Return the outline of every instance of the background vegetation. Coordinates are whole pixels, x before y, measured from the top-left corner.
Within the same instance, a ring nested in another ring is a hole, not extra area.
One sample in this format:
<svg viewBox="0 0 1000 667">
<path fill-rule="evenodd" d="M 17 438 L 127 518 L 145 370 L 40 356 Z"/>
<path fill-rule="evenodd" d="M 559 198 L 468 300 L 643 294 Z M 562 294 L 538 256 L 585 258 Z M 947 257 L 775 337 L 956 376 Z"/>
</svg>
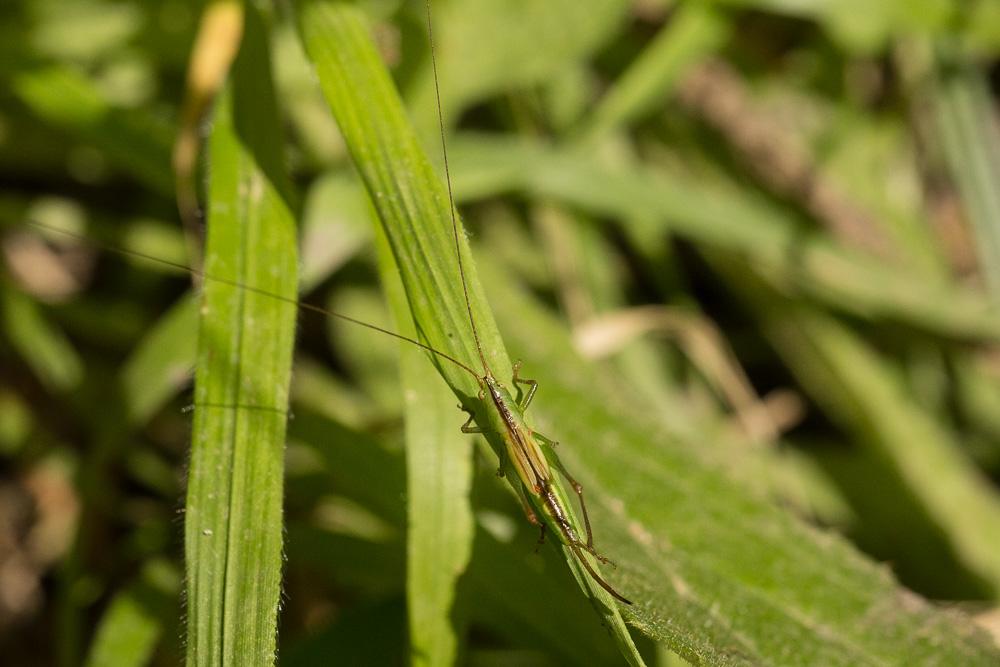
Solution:
<svg viewBox="0 0 1000 667">
<path fill-rule="evenodd" d="M 442 183 L 422 156 L 441 154 L 422 2 L 286 3 L 239 18 L 238 3 L 23 0 L 0 6 L 0 219 L 3 223 L 0 287 L 0 644 L 6 664 L 176 664 L 178 660 L 269 664 L 275 649 L 282 664 L 589 664 L 703 662 L 714 664 L 996 664 L 996 600 L 1000 592 L 1000 136 L 996 113 L 1000 6 L 990 0 L 793 3 L 779 0 L 434 2 L 435 38 L 455 193 L 472 240 L 474 307 L 496 369 L 506 380 L 508 350 L 541 384 L 531 423 L 563 444 L 559 453 L 588 489 L 599 547 L 620 563 L 607 576 L 637 604 L 620 612 L 587 594 L 555 548 L 533 552 L 536 535 L 502 481 L 490 451 L 458 433 L 463 378 L 386 337 L 207 280 L 201 326 L 191 275 L 107 250 L 121 248 L 176 262 L 294 293 L 294 250 L 281 230 L 298 221 L 301 298 L 392 329 L 415 332 L 473 365 L 451 247 L 434 239 L 448 218 Z M 221 532 L 239 535 L 224 554 L 231 580 L 206 593 L 219 568 L 191 545 Z M 243 37 L 222 101 L 212 108 L 211 55 L 224 65 Z M 296 336 L 286 449 L 283 354 Z M 403 94 L 408 115 L 397 114 L 382 62 Z M 42 232 L 27 220 L 74 230 L 88 241 Z M 224 236 L 225 222 L 253 230 L 250 242 Z M 197 232 L 207 216 L 212 237 L 205 252 Z"/>
</svg>

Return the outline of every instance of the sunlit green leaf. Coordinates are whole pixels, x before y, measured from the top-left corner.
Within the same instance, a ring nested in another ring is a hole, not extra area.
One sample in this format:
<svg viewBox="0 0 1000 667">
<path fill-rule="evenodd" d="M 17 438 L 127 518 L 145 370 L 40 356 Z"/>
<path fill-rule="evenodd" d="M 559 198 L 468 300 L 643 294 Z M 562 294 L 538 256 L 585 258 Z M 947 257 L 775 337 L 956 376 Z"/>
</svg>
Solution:
<svg viewBox="0 0 1000 667">
<path fill-rule="evenodd" d="M 204 272 L 217 279 L 205 281 L 195 389 L 195 417 L 185 516 L 185 545 L 187 576 L 187 656 L 189 665 L 273 665 L 282 563 L 283 456 L 292 348 L 297 309 L 291 303 L 237 287 L 229 280 L 293 300 L 297 294 L 296 231 L 281 154 L 280 126 L 269 76 L 268 51 L 260 18 L 253 10 L 247 12 L 244 41 L 233 69 L 232 82 L 217 105 L 210 146 L 209 229 Z"/>
</svg>

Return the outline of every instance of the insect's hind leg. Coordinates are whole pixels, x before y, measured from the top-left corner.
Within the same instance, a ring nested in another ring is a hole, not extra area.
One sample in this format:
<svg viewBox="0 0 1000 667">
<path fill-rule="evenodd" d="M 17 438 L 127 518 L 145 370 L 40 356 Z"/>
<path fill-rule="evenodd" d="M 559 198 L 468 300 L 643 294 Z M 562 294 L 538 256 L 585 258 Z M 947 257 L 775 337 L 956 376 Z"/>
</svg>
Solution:
<svg viewBox="0 0 1000 667">
<path fill-rule="evenodd" d="M 531 524 L 537 526 L 544 526 L 532 507 L 528 502 L 524 495 L 523 490 L 519 490 L 518 495 L 520 499 L 523 511 Z"/>
<path fill-rule="evenodd" d="M 546 533 L 546 524 L 538 518 L 538 516 L 528 499 L 524 489 L 520 483 L 515 485 L 516 494 L 527 517 L 529 522 L 539 529 L 539 536 L 536 544 L 535 553 L 538 553 L 539 548 L 544 544 Z"/>
<path fill-rule="evenodd" d="M 535 552 L 537 553 L 540 547 L 545 544 L 546 530 L 546 523 L 539 523 L 539 537 L 536 546 Z"/>
<path fill-rule="evenodd" d="M 581 545 L 570 543 L 569 547 L 590 576 L 595 581 L 606 591 L 615 598 L 626 605 L 633 605 L 632 601 L 622 595 L 604 579 L 600 576 L 586 559 L 580 551 Z"/>
<path fill-rule="evenodd" d="M 518 408 L 524 413 L 533 399 L 538 387 L 538 383 L 536 380 L 521 378 L 519 376 L 522 361 L 518 360 L 513 365 L 513 376 L 512 381 L 520 395 L 517 401 Z M 527 392 L 517 385 L 523 385 L 527 387 Z"/>
<path fill-rule="evenodd" d="M 578 497 L 586 534 L 586 543 L 579 543 L 578 546 L 590 553 L 602 563 L 613 565 L 615 564 L 595 550 L 593 539 L 593 534 L 583 491 L 583 487 L 567 470 L 559 458 L 554 449 L 559 443 L 535 431 L 533 436 L 543 444 L 546 458 L 568 482 Z"/>
</svg>

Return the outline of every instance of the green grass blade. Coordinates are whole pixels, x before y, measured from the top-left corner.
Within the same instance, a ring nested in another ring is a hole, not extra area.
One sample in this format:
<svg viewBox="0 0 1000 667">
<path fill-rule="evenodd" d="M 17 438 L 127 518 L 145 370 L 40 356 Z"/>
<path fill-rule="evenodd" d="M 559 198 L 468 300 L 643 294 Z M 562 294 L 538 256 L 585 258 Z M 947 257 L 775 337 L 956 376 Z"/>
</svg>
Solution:
<svg viewBox="0 0 1000 667">
<path fill-rule="evenodd" d="M 190 380 L 190 373 L 196 354 L 197 302 L 188 295 L 176 303 L 155 325 L 132 352 L 122 369 L 120 379 L 128 419 L 131 424 L 143 424 Z"/>
<path fill-rule="evenodd" d="M 474 526 L 470 497 L 473 469 L 472 449 L 468 438 L 459 430 L 454 395 L 437 376 L 434 368 L 420 350 L 409 344 L 400 344 L 400 380 L 403 392 L 407 467 L 407 595 L 411 665 L 455 665 L 464 629 L 464 622 L 453 610 L 458 580 L 464 572 L 471 556 Z M 417 334 L 393 257 L 384 233 L 377 232 L 380 273 L 400 333 L 413 337 Z"/>
<path fill-rule="evenodd" d="M 349 7 L 325 2 L 307 2 L 299 4 L 298 25 L 307 52 L 315 66 L 324 92 L 389 239 L 416 325 L 426 343 L 476 368 L 478 356 L 470 331 L 468 315 L 456 258 L 447 193 L 410 127 L 395 89 L 375 49 L 361 14 Z M 475 274 L 463 234 L 459 245 L 464 258 L 471 310 L 475 316 L 487 362 L 501 374 L 512 367 Z M 624 655 L 635 665 L 641 662 L 619 612 L 611 597 L 584 574 L 568 552 L 567 561 L 615 636 Z M 476 379 L 460 368 L 435 358 L 433 363 L 463 403 L 474 404 L 479 388 Z M 495 433 L 487 436 L 496 452 L 504 447 Z"/>
<path fill-rule="evenodd" d="M 1000 138 L 993 101 L 990 95 L 988 79 L 976 66 L 962 60 L 963 56 L 942 47 L 936 50 L 934 112 L 939 138 L 950 173 L 957 186 L 975 237 L 980 270 L 995 302 L 1000 300 Z"/>
<path fill-rule="evenodd" d="M 142 667 L 149 664 L 156 646 L 165 628 L 173 628 L 175 622 L 171 618 L 178 612 L 177 596 L 180 586 L 179 572 L 169 564 L 162 562 L 154 562 L 147 565 L 136 581 L 115 596 L 101 620 L 84 667 Z"/>
<path fill-rule="evenodd" d="M 730 32 L 728 22 L 718 9 L 706 3 L 694 2 L 681 5 L 672 19 L 667 23 L 640 56 L 620 78 L 588 117 L 582 134 L 592 140 L 627 122 L 669 96 L 684 73 L 692 66 L 719 48 Z"/>
<path fill-rule="evenodd" d="M 48 322 L 36 304 L 7 281 L 1 281 L 0 286 L 0 327 L 13 349 L 17 349 L 42 383 L 54 391 L 69 391 L 81 382 L 83 375 L 83 363 L 70 342 L 60 330 Z"/>
<path fill-rule="evenodd" d="M 282 561 L 282 516 L 283 462 L 289 377 L 297 309 L 291 304 L 215 281 L 205 282 L 195 390 L 195 416 L 185 524 L 187 584 L 187 661 L 189 665 L 273 665 Z M 218 102 L 210 145 L 209 229 L 205 258 L 205 273 L 294 299 L 297 292 L 296 232 L 282 168 L 280 126 L 272 88 L 264 32 L 256 13 L 247 11 L 245 35 L 229 87 Z"/>
</svg>

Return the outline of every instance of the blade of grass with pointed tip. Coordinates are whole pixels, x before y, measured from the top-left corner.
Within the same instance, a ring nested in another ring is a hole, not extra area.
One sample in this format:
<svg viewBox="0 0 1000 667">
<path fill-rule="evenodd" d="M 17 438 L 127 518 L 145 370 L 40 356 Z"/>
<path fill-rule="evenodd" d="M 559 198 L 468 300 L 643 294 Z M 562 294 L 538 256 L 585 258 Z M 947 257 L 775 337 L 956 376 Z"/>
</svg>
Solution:
<svg viewBox="0 0 1000 667">
<path fill-rule="evenodd" d="M 288 392 L 296 310 L 292 304 L 216 281 L 205 283 L 196 374 L 194 427 L 185 520 L 185 547 L 187 578 L 187 665 L 270 665 L 274 663 L 277 614 L 281 579 L 283 463 Z M 260 18 L 248 8 L 245 37 L 228 87 L 218 103 L 210 145 L 209 227 L 205 259 L 205 273 L 294 299 L 297 285 L 296 240 L 295 226 L 282 169 L 280 125 L 271 85 L 268 51 Z"/>
<path fill-rule="evenodd" d="M 421 148 L 389 76 L 374 47 L 364 19 L 355 8 L 326 2 L 311 1 L 298 4 L 297 22 L 306 51 L 315 66 L 325 96 L 337 120 L 355 164 L 361 174 L 392 247 L 416 326 L 428 344 L 462 361 L 477 366 L 478 353 L 470 331 L 467 307 L 456 259 L 447 192 Z M 470 308 L 477 322 L 486 362 L 500 373 L 512 367 L 475 274 L 463 234 L 459 244 L 465 264 Z M 634 664 L 642 663 L 614 600 L 590 579 L 567 550 L 564 555 L 583 589 L 587 592 L 618 642 L 623 655 Z M 476 378 L 455 365 L 434 358 L 434 364 L 464 405 L 477 405 L 479 388 Z M 495 452 L 503 452 L 504 445 L 495 432 L 486 434 Z M 558 486 L 554 489 L 564 500 L 568 495 Z M 477 422 L 488 423 L 480 408 Z"/>
</svg>

